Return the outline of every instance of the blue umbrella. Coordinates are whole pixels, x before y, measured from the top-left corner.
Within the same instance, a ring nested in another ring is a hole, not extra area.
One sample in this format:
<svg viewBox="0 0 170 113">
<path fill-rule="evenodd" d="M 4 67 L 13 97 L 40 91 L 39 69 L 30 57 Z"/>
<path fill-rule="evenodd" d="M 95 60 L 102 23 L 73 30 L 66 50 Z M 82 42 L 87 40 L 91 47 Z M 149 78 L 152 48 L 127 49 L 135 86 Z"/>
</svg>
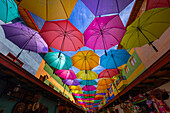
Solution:
<svg viewBox="0 0 170 113">
<path fill-rule="evenodd" d="M 44 57 L 44 60 L 51 66 L 57 69 L 63 69 L 67 70 L 72 66 L 72 62 L 70 57 L 61 53 L 61 55 L 59 52 L 51 52 L 47 53 Z M 60 56 L 58 55 L 60 54 Z"/>
<path fill-rule="evenodd" d="M 84 80 L 79 82 L 81 83 L 79 84 L 84 85 L 97 85 L 97 82 L 94 80 Z"/>
<path fill-rule="evenodd" d="M 117 69 L 117 67 L 122 66 L 124 64 L 126 64 L 130 56 L 130 54 L 124 49 L 118 50 L 120 49 L 116 50 L 111 50 L 109 51 L 107 56 L 103 55 L 101 56 L 100 61 L 100 65 L 107 69 Z M 119 70 L 118 71 L 119 73 Z"/>
<path fill-rule="evenodd" d="M 14 19 L 19 17 L 18 9 L 16 3 L 15 4 L 14 0 L 0 0 L 0 12 L 1 10 L 0 15 L 0 20 L 1 20 L 6 23 Z"/>
</svg>

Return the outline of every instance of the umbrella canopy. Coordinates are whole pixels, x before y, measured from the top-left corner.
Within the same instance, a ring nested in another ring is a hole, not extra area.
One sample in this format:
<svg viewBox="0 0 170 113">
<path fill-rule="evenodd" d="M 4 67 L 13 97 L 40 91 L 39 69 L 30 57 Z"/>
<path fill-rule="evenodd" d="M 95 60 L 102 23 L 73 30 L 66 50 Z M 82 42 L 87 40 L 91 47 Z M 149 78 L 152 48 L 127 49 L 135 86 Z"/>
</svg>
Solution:
<svg viewBox="0 0 170 113">
<path fill-rule="evenodd" d="M 106 14 L 119 13 L 129 4 L 134 0 L 82 0 L 84 4 L 88 7 L 95 16 L 106 15 Z"/>
<path fill-rule="evenodd" d="M 166 7 L 170 7 L 170 0 L 147 0 L 146 10 L 148 10 L 156 8 Z"/>
<path fill-rule="evenodd" d="M 19 6 L 23 7 L 23 8 L 28 10 L 33 13 L 47 21 L 59 19 L 68 19 L 77 1 L 78 0 L 49 0 L 51 1 L 47 0 L 40 1 L 34 0 L 21 0 L 21 3 L 20 1 Z"/>
<path fill-rule="evenodd" d="M 98 93 L 105 93 L 108 92 L 107 89 L 110 88 L 111 85 L 109 84 L 105 84 L 103 85 L 98 85 L 96 89 L 99 90 Z M 99 92 L 100 90 L 101 92 Z M 104 92 L 102 92 L 102 91 L 103 91 Z"/>
<path fill-rule="evenodd" d="M 107 57 L 106 55 L 102 55 L 100 59 L 100 65 L 107 69 L 117 69 L 117 67 L 122 66 L 120 65 L 126 64 L 130 56 L 130 54 L 124 49 L 120 49 L 122 50 L 111 50 L 109 51 Z"/>
<path fill-rule="evenodd" d="M 1 13 L 0 14 L 0 20 L 1 20 L 5 23 L 6 23 L 14 19 L 19 17 L 18 9 L 16 3 L 15 4 L 14 0 L 1 0 L 0 3 L 0 7 L 1 5 L 0 9 Z"/>
<path fill-rule="evenodd" d="M 124 36 L 121 42 L 121 45 L 127 49 L 128 48 L 140 47 L 146 44 L 151 44 L 155 51 L 158 51 L 154 45 L 152 44 L 152 40 L 153 41 L 160 38 L 160 37 L 164 32 L 170 25 L 170 8 L 155 8 L 157 9 L 152 9 L 145 12 L 135 20 L 132 24 L 127 27 L 127 31 Z"/>
<path fill-rule="evenodd" d="M 98 97 L 104 97 L 104 95 L 96 95 L 95 97 L 97 98 Z M 97 94 L 97 91 L 96 92 Z"/>
<path fill-rule="evenodd" d="M 94 98 L 96 96 L 84 96 L 85 99 L 90 98 Z M 89 94 L 88 93 L 88 95 L 89 95 Z"/>
<path fill-rule="evenodd" d="M 73 95 L 78 96 L 84 96 L 84 94 L 77 94 L 73 93 Z M 73 89 L 73 91 L 74 91 L 74 90 Z"/>
<path fill-rule="evenodd" d="M 103 97 L 95 97 L 94 100 L 99 100 L 103 99 Z"/>
<path fill-rule="evenodd" d="M 68 69 L 72 66 L 72 62 L 69 56 L 62 54 L 59 56 L 60 53 L 58 52 L 49 52 L 44 56 L 44 60 L 51 66 L 57 69 Z"/>
<path fill-rule="evenodd" d="M 68 87 L 72 90 L 82 90 L 82 89 L 80 85 L 76 86 L 72 85 Z"/>
<path fill-rule="evenodd" d="M 38 53 L 47 53 L 48 51 L 48 45 L 46 43 L 38 33 L 38 32 L 33 30 L 26 26 L 18 22 L 17 23 L 9 24 L 2 25 L 2 27 L 5 33 L 6 38 L 12 42 L 16 45 L 23 50 L 23 49 L 31 51 Z M 17 58 L 18 56 L 19 58 L 19 54 L 20 55 L 22 51 L 18 54 Z"/>
<path fill-rule="evenodd" d="M 61 81 L 64 82 L 62 83 L 69 85 L 76 85 L 74 86 L 80 85 L 79 81 L 77 80 L 66 79 Z"/>
<path fill-rule="evenodd" d="M 77 94 L 83 94 L 83 91 L 81 90 L 71 90 L 72 93 Z"/>
<path fill-rule="evenodd" d="M 97 82 L 94 80 L 84 80 L 79 82 L 81 83 L 79 84 L 84 85 L 97 85 Z"/>
<path fill-rule="evenodd" d="M 55 74 L 64 79 L 69 79 L 73 80 L 77 78 L 74 72 L 75 71 L 69 70 L 59 70 L 55 71 Z"/>
<path fill-rule="evenodd" d="M 95 94 L 83 94 L 85 98 L 87 95 L 87 97 L 91 96 L 95 96 Z"/>
<path fill-rule="evenodd" d="M 98 78 L 98 74 L 96 72 L 88 70 L 84 71 L 86 70 L 81 70 L 83 71 L 80 71 L 76 74 L 77 78 L 84 80 L 93 80 Z M 86 83 L 86 85 L 87 85 L 87 84 Z"/>
<path fill-rule="evenodd" d="M 99 59 L 100 57 L 91 50 L 87 50 L 89 51 L 81 51 L 77 52 L 74 56 L 71 57 L 73 63 L 73 67 L 74 66 L 79 69 L 82 70 L 90 70 L 99 65 Z"/>
<path fill-rule="evenodd" d="M 105 79 L 107 78 L 103 78 L 99 80 L 97 85 L 100 86 L 106 85 L 110 85 L 110 84 L 114 83 L 114 79 L 110 78 Z"/>
<path fill-rule="evenodd" d="M 95 91 L 83 91 L 83 94 L 95 94 L 97 92 Z"/>
<path fill-rule="evenodd" d="M 119 16 L 120 15 L 112 15 L 114 16 L 99 17 L 95 18 L 86 30 L 85 29 L 84 36 L 84 40 L 85 46 L 86 46 L 94 50 L 98 49 L 102 49 L 106 50 L 120 43 L 126 31 L 126 30 Z"/>
<path fill-rule="evenodd" d="M 62 21 L 57 21 L 45 22 L 45 25 L 44 23 L 42 30 L 41 28 L 40 34 L 49 46 L 59 50 L 62 51 L 76 51 L 82 47 L 83 47 L 83 34 L 67 20 L 60 20 Z"/>
<path fill-rule="evenodd" d="M 112 78 L 114 76 L 119 74 L 117 70 L 118 69 L 106 69 L 104 70 L 99 74 L 98 78 Z"/>
<path fill-rule="evenodd" d="M 82 96 L 75 96 L 75 98 L 85 98 Z"/>
<path fill-rule="evenodd" d="M 92 85 L 85 85 L 82 89 L 82 90 L 87 91 L 91 91 L 96 90 L 96 87 Z"/>
</svg>

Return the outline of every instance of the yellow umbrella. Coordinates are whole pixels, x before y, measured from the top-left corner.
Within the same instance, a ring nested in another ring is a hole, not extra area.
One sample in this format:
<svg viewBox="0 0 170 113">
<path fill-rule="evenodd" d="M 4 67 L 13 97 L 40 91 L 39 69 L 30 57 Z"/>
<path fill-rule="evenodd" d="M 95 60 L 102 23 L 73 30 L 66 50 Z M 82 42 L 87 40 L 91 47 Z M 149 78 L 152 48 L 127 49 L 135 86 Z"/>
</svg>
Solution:
<svg viewBox="0 0 170 113">
<path fill-rule="evenodd" d="M 77 78 L 84 80 L 93 80 L 98 78 L 98 74 L 93 71 L 88 70 L 84 71 L 86 70 L 81 70 L 83 71 L 80 71 L 76 74 Z"/>
<path fill-rule="evenodd" d="M 72 85 L 68 87 L 72 90 L 82 90 L 82 89 L 80 85 L 76 86 Z"/>
<path fill-rule="evenodd" d="M 72 93 L 79 94 L 83 94 L 82 90 L 72 90 L 71 89 Z"/>
<path fill-rule="evenodd" d="M 109 85 L 113 83 L 114 81 L 114 79 L 112 78 L 103 78 L 99 80 L 97 84 L 98 86 Z"/>
<path fill-rule="evenodd" d="M 77 0 L 21 0 L 21 3 L 20 1 L 19 6 L 23 7 L 23 8 L 28 10 L 33 13 L 47 21 L 59 19 L 67 19 L 69 18 L 74 7 L 77 2 Z"/>
<path fill-rule="evenodd" d="M 98 97 L 104 97 L 104 95 L 96 95 L 95 97 L 97 98 Z M 96 90 L 96 92 L 97 92 L 97 91 Z"/>
<path fill-rule="evenodd" d="M 100 57 L 91 50 L 87 50 L 89 51 L 80 51 L 75 54 L 71 59 L 72 59 L 73 66 L 74 66 L 81 70 L 90 70 L 99 65 L 99 59 Z"/>
</svg>

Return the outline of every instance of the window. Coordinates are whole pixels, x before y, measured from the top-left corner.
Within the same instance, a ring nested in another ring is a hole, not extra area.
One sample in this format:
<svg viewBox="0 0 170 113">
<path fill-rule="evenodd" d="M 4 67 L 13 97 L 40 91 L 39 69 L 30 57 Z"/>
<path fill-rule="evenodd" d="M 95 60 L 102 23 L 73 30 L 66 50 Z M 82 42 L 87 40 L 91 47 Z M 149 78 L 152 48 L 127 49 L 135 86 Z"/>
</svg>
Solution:
<svg viewBox="0 0 170 113">
<path fill-rule="evenodd" d="M 134 57 L 132 56 L 131 60 L 130 58 L 130 63 L 132 67 L 135 65 L 136 61 Z"/>
<path fill-rule="evenodd" d="M 124 66 L 126 67 L 124 68 L 126 75 L 129 71 L 129 70 L 128 66 Z"/>
</svg>

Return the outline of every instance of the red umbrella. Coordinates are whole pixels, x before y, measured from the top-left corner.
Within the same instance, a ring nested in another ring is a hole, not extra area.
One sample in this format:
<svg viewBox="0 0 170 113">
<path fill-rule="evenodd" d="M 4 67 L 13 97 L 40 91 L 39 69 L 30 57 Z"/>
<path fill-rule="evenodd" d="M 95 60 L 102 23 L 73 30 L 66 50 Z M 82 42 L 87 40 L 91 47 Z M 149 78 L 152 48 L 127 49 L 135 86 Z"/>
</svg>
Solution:
<svg viewBox="0 0 170 113">
<path fill-rule="evenodd" d="M 55 21 L 45 22 L 45 23 L 43 27 L 40 32 L 40 34 L 49 46 L 57 49 L 61 51 L 76 51 L 80 48 L 83 47 L 83 34 L 67 20 L 63 20 L 61 21 Z"/>
<path fill-rule="evenodd" d="M 103 97 L 95 97 L 94 100 L 98 100 L 103 99 Z"/>
<path fill-rule="evenodd" d="M 170 0 L 147 0 L 146 10 L 149 10 L 155 8 L 168 7 L 170 7 Z"/>
<path fill-rule="evenodd" d="M 119 74 L 117 70 L 118 69 L 106 69 L 104 70 L 99 74 L 98 78 L 111 78 L 116 75 Z"/>
<path fill-rule="evenodd" d="M 83 95 L 88 97 L 89 96 L 95 96 L 95 94 L 85 94 Z"/>
</svg>

